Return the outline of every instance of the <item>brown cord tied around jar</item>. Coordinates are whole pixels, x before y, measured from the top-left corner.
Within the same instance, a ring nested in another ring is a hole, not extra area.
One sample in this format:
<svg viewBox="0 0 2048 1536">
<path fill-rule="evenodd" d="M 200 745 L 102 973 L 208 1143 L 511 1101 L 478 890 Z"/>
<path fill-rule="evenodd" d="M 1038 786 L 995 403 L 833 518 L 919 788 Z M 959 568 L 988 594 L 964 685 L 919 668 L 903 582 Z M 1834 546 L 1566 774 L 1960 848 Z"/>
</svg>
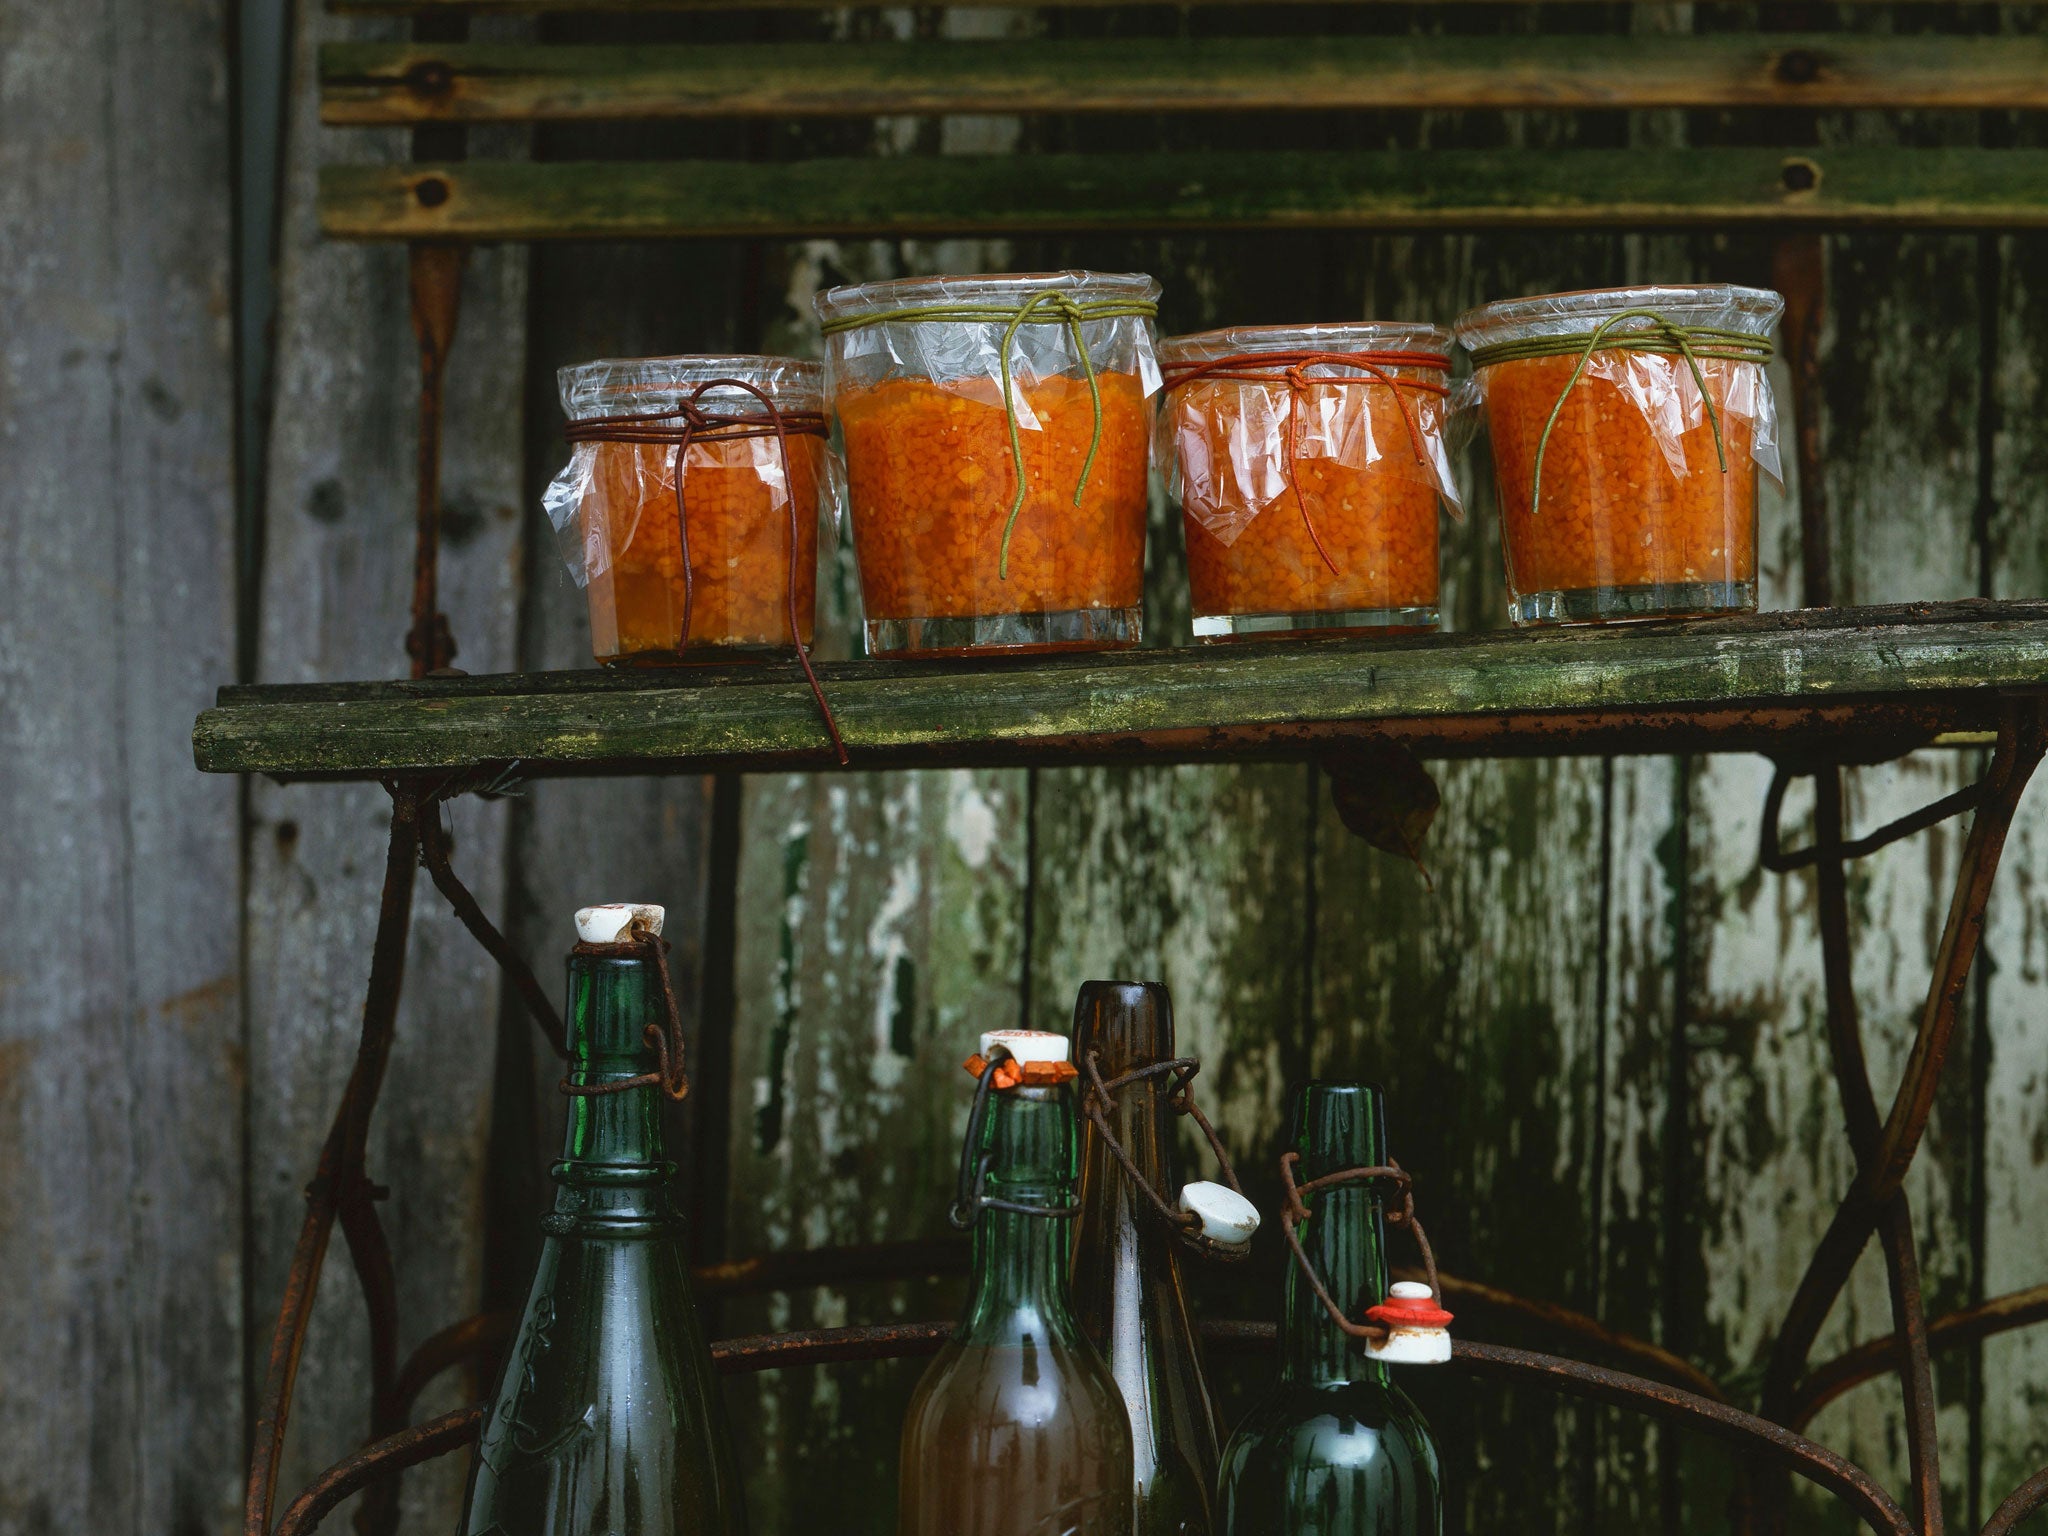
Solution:
<svg viewBox="0 0 2048 1536">
<path fill-rule="evenodd" d="M 563 1095 L 579 1097 L 603 1096 L 647 1086 L 658 1086 L 671 1101 L 682 1102 L 689 1092 L 680 1017 L 666 956 L 669 945 L 658 933 L 650 933 L 640 918 L 633 919 L 627 939 L 613 943 L 578 942 L 572 953 L 591 957 L 651 960 L 658 971 L 664 1008 L 664 1019 L 646 1024 L 642 1038 L 656 1056 L 656 1070 L 627 1078 L 588 1086 L 575 1084 L 565 1074 L 558 1086 Z"/>
<path fill-rule="evenodd" d="M 1298 1185 L 1294 1175 L 1301 1154 L 1290 1150 L 1278 1161 L 1284 1192 L 1281 1228 L 1301 1272 L 1335 1324 L 1349 1337 L 1374 1344 L 1384 1344 L 1391 1334 L 1391 1328 L 1374 1322 L 1354 1323 L 1330 1293 L 1305 1252 L 1296 1231 L 1309 1214 L 1302 1197 L 1341 1184 L 1363 1182 L 1389 1182 L 1399 1187 L 1402 1199 L 1401 1208 L 1384 1213 L 1387 1224 L 1405 1226 L 1412 1234 L 1422 1259 L 1431 1299 L 1446 1323 L 1450 1316 L 1442 1311 L 1442 1296 L 1433 1251 L 1415 1212 L 1411 1177 L 1396 1164 L 1342 1169 Z"/>
<path fill-rule="evenodd" d="M 740 379 L 718 378 L 698 382 L 674 409 L 594 417 L 570 422 L 564 434 L 570 443 L 674 444 L 671 464 L 677 519 L 684 601 L 678 655 L 688 646 L 695 600 L 684 489 L 686 459 L 691 446 L 775 437 L 781 460 L 790 524 L 787 608 L 792 643 L 841 767 L 850 761 L 837 724 L 803 642 L 798 609 L 799 514 L 788 440 L 791 434 L 825 439 L 830 431 L 823 411 L 783 411 L 765 390 Z M 719 388 L 739 389 L 758 400 L 765 415 L 743 415 L 706 410 L 700 402 L 707 391 Z"/>
<path fill-rule="evenodd" d="M 1250 1252 L 1251 1243 L 1221 1243 L 1202 1232 L 1202 1218 L 1193 1211 L 1173 1209 L 1143 1177 L 1131 1157 L 1109 1129 L 1110 1094 L 1137 1081 L 1164 1075 L 1172 1075 L 1165 1103 L 1176 1114 L 1192 1118 L 1210 1146 L 1228 1189 L 1243 1198 L 1243 1192 L 1229 1155 L 1209 1120 L 1194 1100 L 1191 1084 L 1201 1065 L 1199 1058 L 1187 1057 L 1157 1061 L 1105 1081 L 1100 1074 L 1098 1051 L 1090 1050 L 1082 1066 L 1087 1082 L 1082 1109 L 1131 1182 L 1184 1244 L 1204 1257 L 1226 1262 L 1244 1259 Z"/>
<path fill-rule="evenodd" d="M 1448 385 L 1428 380 L 1398 378 L 1387 370 L 1400 367 L 1425 368 L 1448 372 L 1451 359 L 1440 353 L 1389 350 L 1347 353 L 1312 351 L 1242 353 L 1193 363 L 1163 365 L 1162 375 L 1167 390 L 1205 379 L 1245 382 L 1284 382 L 1288 385 L 1287 474 L 1306 530 L 1331 574 L 1342 576 L 1312 519 L 1300 485 L 1297 467 L 1302 437 L 1300 402 L 1309 385 L 1358 386 L 1378 384 L 1389 389 L 1400 412 L 1417 462 L 1428 467 L 1421 431 L 1401 391 L 1409 388 L 1442 397 L 1449 395 Z M 1305 370 L 1315 366 L 1343 367 L 1358 370 L 1359 376 L 1309 379 Z"/>
</svg>

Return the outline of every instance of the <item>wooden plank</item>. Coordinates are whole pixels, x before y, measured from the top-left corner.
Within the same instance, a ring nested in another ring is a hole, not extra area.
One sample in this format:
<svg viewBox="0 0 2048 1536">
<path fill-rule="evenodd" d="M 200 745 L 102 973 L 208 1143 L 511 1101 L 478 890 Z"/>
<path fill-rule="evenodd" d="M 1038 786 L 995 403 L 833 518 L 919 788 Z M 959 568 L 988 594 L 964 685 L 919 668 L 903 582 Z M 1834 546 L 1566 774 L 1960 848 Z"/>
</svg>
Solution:
<svg viewBox="0 0 2048 1536">
<path fill-rule="evenodd" d="M 1771 765 L 1758 759 L 1719 757 L 1687 763 L 1669 828 L 1644 834 L 1672 848 L 1664 907 L 1643 914 L 1671 930 L 1668 968 L 1683 975 L 1669 1060 L 1686 1102 L 1670 1241 L 1678 1278 L 1668 1341 L 1723 1379 L 1740 1379 L 1764 1358 L 1813 1248 L 1855 1172 L 1825 1033 L 1825 999 L 1812 874 L 1773 875 L 1758 869 L 1759 819 Z M 1891 239 L 1855 234 L 1827 241 L 1829 323 L 1823 350 L 1823 415 L 1836 599 L 1867 602 L 1964 597 L 1976 591 L 1977 265 L 1973 240 L 1932 234 Z M 1924 998 L 1964 823 L 1957 820 L 1855 863 L 1849 872 L 1855 988 L 1877 1103 L 1887 1104 Z M 1972 1270 L 1963 1136 L 1969 1063 L 1959 1040 L 1935 1126 L 1909 1181 L 1928 1305 L 1937 1310 L 1961 1298 Z M 1847 828 L 1853 837 L 1940 796 L 1975 777 L 1974 754 L 1923 754 L 1846 775 Z M 1808 1431 L 1899 1489 L 1908 1483 L 1897 1378 L 1888 1374 L 1831 1406 Z M 1823 137 L 1904 150 L 1979 142 L 1976 117 L 1821 119 Z M 1818 1359 L 1893 1327 L 1884 1270 L 1873 1246 L 1822 1335 Z M 1765 496 L 1765 603 L 1796 601 L 1800 588 L 1797 503 Z M 1684 1506 L 1692 1521 L 1710 1523 L 1726 1509 L 1735 1471 L 1720 1456 L 1684 1451 Z M 1940 1371 L 1944 1481 L 1959 1494 L 1970 1463 L 1959 1372 Z M 1802 1490 L 1791 1521 L 1796 1529 L 1847 1533 L 1856 1522 Z M 1807 842 L 1812 792 L 1800 785 L 1787 797 L 1786 845 Z"/>
<path fill-rule="evenodd" d="M 298 31 L 285 150 L 275 388 L 264 511 L 259 676 L 274 679 L 404 674 L 418 377 L 404 252 L 338 247 L 322 239 L 314 218 L 314 168 L 323 151 L 314 61 L 320 34 L 344 35 L 351 25 L 315 15 Z M 257 1381 L 311 1171 L 355 1050 L 389 802 L 375 787 L 287 788 L 262 784 L 248 795 L 249 1181 L 248 1304 Z M 369 1145 L 368 1172 L 393 1192 L 379 1208 L 396 1257 L 401 1352 L 477 1307 L 484 1253 L 485 1163 L 500 996 L 496 969 L 421 876 L 394 1054 Z M 489 671 L 514 665 L 526 252 L 473 253 L 447 379 L 440 591 L 466 667 Z M 289 1491 L 360 1444 L 368 1431 L 369 1382 L 360 1291 L 338 1234 L 313 1316 L 281 1478 Z M 454 865 L 488 913 L 503 912 L 504 805 L 453 807 Z M 453 1529 L 466 1471 L 461 1458 L 446 1458 L 405 1478 L 405 1528 Z M 473 1401 L 478 1385 L 450 1372 L 417 1407 L 423 1416 Z M 404 135 L 352 135 L 346 153 L 384 162 L 407 152 Z"/>
<path fill-rule="evenodd" d="M 1417 1203 L 1445 1269 L 1583 1310 L 1599 1310 L 1597 1088 L 1602 764 L 1578 760 L 1540 763 L 1432 763 L 1444 804 L 1423 853 L 1430 879 L 1346 832 L 1323 791 L 1316 806 L 1313 1028 L 1294 1077 L 1352 1074 L 1386 1082 L 1393 1154 L 1418 1177 Z M 1412 1385 L 1446 1451 L 1446 1529 L 1513 1529 L 1546 1536 L 1595 1531 L 1586 1411 L 1520 1394 L 1471 1393 L 1419 1372 Z M 1453 312 L 1490 294 L 1574 287 L 1623 277 L 1618 239 L 1548 235 L 1489 244 L 1451 239 L 1383 242 L 1368 283 L 1368 314 Z M 1478 632 L 1505 622 L 1497 518 L 1489 457 L 1476 448 L 1462 465 L 1468 520 L 1443 524 L 1444 605 L 1455 628 Z M 1494 1318 L 1460 1317 L 1465 1334 L 1552 1349 L 1557 1343 Z M 1560 153 L 1585 137 L 1577 123 L 1560 128 Z M 1461 129 L 1447 120 L 1430 128 L 1432 143 Z M 1411 1251 L 1398 1233 L 1391 1239 L 1404 1263 Z"/>
<path fill-rule="evenodd" d="M 1026 773 L 999 771 L 748 777 L 744 789 L 735 976 L 729 1246 L 735 1256 L 838 1242 L 957 1237 L 946 1221 L 972 1084 L 960 1066 L 982 1030 L 1020 1022 L 1025 984 L 1030 792 Z M 924 1362 L 907 1361 L 812 1372 L 770 1373 L 731 1383 L 733 1417 L 755 1530 L 892 1536 L 901 1418 Z M 748 264 L 695 291 L 720 324 L 757 284 L 777 295 L 735 339 L 750 350 L 816 356 L 821 345 L 805 299 L 824 265 L 852 280 L 895 275 L 905 252 L 815 246 L 747 251 Z M 726 1303 L 721 1325 L 733 1332 L 903 1318 L 958 1316 L 963 1285 L 957 1276 L 938 1282 L 865 1282 Z M 819 653 L 837 658 L 858 652 L 860 611 L 850 549 L 842 539 L 827 555 L 820 582 Z M 1009 265 L 1005 253 L 966 245 L 940 258 L 975 271 Z M 959 25 L 954 12 L 937 23 L 948 34 Z"/>
<path fill-rule="evenodd" d="M 1984 550 L 1978 526 L 1980 415 L 1987 407 L 1980 349 L 1989 295 L 1980 291 L 1979 240 L 1928 234 L 1890 243 L 1854 235 L 1829 242 L 1833 334 L 1827 364 L 1829 498 L 1840 516 L 1835 549 L 1838 593 L 1850 601 L 1891 601 L 1905 593 L 1937 598 L 1977 593 Z M 1857 863 L 1851 877 L 1857 992 L 1871 1074 L 1881 1107 L 1888 1103 L 1918 1026 L 1968 822 L 1960 817 Z M 1972 1129 L 1983 1117 L 1974 1091 L 1984 1046 L 1970 1005 L 1941 1083 L 1935 1116 L 1908 1183 L 1928 1315 L 1964 1306 L 1980 1274 L 1981 1254 L 1972 1248 Z M 1927 754 L 1846 774 L 1846 809 L 1851 835 L 1894 818 L 1977 779 L 1982 754 Z M 1815 1430 L 1898 1488 L 1909 1485 L 1896 1378 L 1855 1391 L 1815 1420 Z M 1934 1376 L 1943 1429 L 1942 1470 L 1952 1524 L 1962 1524 L 1961 1502 L 1971 1471 L 1965 1361 L 1952 1356 Z M 1883 1267 L 1873 1244 L 1838 1306 L 1817 1353 L 1891 1331 L 1893 1317 Z M 1885 124 L 1895 141 L 1977 142 L 1982 119 L 1933 119 Z M 1787 1160 L 1775 1180 L 1804 1205 L 1826 1152 L 1818 1148 L 1803 1176 Z M 1814 1234 L 1847 1183 L 1848 1164 L 1834 1161 L 1826 1197 L 1808 1214 Z M 1798 1115 L 1793 1094 L 1781 1110 L 1788 1128 Z M 1742 1259 L 1730 1254 L 1723 1273 L 1732 1273 Z"/>
<path fill-rule="evenodd" d="M 1707 106 L 2048 108 L 2048 39 L 1824 34 L 1623 35 L 1584 36 L 1282 37 L 1081 38 L 1046 41 L 597 46 L 376 44 L 330 46 L 321 53 L 323 122 L 345 124 L 909 113 L 1410 109 L 1703 107 Z"/>
<path fill-rule="evenodd" d="M 493 241 L 607 237 L 892 235 L 1196 228 L 1339 229 L 1884 225 L 1898 227 L 2048 226 L 2048 151 L 1854 149 L 1577 150 L 1556 154 L 1514 150 L 942 156 L 874 160 L 823 158 L 769 165 L 736 161 L 489 163 L 395 166 L 336 163 L 321 174 L 322 227 L 335 238 Z"/>
<path fill-rule="evenodd" d="M 1972 1243 L 1981 1254 L 1976 1292 L 1991 1297 L 2048 1282 L 2048 1224 L 2041 1220 L 2044 1168 L 2048 1168 L 2048 885 L 2048 799 L 2038 778 L 2016 814 L 1988 910 L 1973 1061 L 1979 1103 L 1978 1158 L 1981 1173 Z M 2048 241 L 2032 236 L 1988 237 L 1978 253 L 1985 291 L 1980 362 L 1987 392 L 1979 432 L 1982 480 L 1980 540 L 1989 592 L 2048 592 L 2048 378 L 2039 362 L 2048 352 Z M 2037 1327 L 1989 1339 L 1974 1355 L 1976 1397 L 1967 1410 L 1969 1434 L 1979 1454 L 1974 1501 L 1987 1515 L 2008 1491 L 2048 1461 L 2048 1337 Z M 2039 125 L 2022 120 L 2010 129 L 2017 142 L 2034 147 L 2046 141 Z M 2038 31 L 2038 19 L 2022 18 L 2007 25 Z"/>
<path fill-rule="evenodd" d="M 1786 615 L 1649 629 L 1444 636 L 1400 642 L 1327 642 L 1076 658 L 974 669 L 855 663 L 825 668 L 826 684 L 855 761 L 873 768 L 908 761 L 1093 761 L 1136 753 L 1181 760 L 1234 754 L 1303 755 L 1367 727 L 1419 740 L 1501 747 L 1492 718 L 1553 731 L 1532 750 L 1589 750 L 1557 733 L 1606 720 L 1623 747 L 1655 751 L 1692 716 L 1716 719 L 1774 709 L 1801 714 L 1833 731 L 1854 728 L 1833 706 L 1855 700 L 1864 725 L 1888 720 L 1879 704 L 1926 698 L 1943 729 L 1982 724 L 1996 689 L 2040 687 L 2048 664 L 2048 620 L 2032 608 L 2000 610 L 1962 605 L 1937 622 L 1871 625 L 1855 610 L 1804 621 Z M 198 719 L 194 754 L 206 771 L 370 776 L 516 763 L 523 774 L 596 766 L 703 772 L 705 764 L 817 763 L 820 731 L 807 689 L 773 675 L 708 680 L 683 673 L 628 686 L 511 694 L 452 678 L 324 699 L 322 690 L 244 689 Z"/>
<path fill-rule="evenodd" d="M 0 472 L 10 496 L 0 547 L 0 853 L 11 895 L 0 917 L 0 1193 L 0 1528 L 134 1535 L 238 1529 L 244 1442 L 242 1112 L 238 788 L 197 779 L 171 746 L 180 713 L 236 667 L 232 232 L 227 197 L 235 169 L 223 96 L 232 9 L 213 0 L 178 6 L 118 0 L 89 11 L 8 7 L 0 189 Z"/>
<path fill-rule="evenodd" d="M 945 1217 L 972 1085 L 960 1068 L 984 1028 L 1013 1026 L 1020 1017 L 1027 802 L 1023 774 L 959 772 L 762 779 L 750 784 L 740 885 L 734 1117 L 730 1145 L 732 1251 L 739 1254 L 950 1234 Z M 745 1450 L 750 1520 L 766 1531 L 824 1530 L 878 1536 L 893 1530 L 893 1471 L 903 1409 L 924 1363 L 908 1360 L 736 1383 L 733 1419 Z M 951 1317 L 959 1305 L 958 1279 L 945 1283 L 837 1285 L 728 1303 L 723 1322 L 732 1331 L 803 1328 L 893 1317 Z"/>
</svg>

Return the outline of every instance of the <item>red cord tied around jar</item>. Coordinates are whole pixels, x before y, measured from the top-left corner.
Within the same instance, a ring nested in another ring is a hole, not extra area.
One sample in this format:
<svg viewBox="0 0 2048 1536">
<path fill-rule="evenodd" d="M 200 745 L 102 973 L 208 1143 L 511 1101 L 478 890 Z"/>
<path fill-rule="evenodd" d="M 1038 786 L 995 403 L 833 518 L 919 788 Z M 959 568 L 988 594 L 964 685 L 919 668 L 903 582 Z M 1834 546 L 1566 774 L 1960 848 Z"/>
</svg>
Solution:
<svg viewBox="0 0 2048 1536">
<path fill-rule="evenodd" d="M 1288 387 L 1287 474 L 1305 527 L 1319 555 L 1333 575 L 1341 575 L 1312 518 L 1299 481 L 1298 468 L 1302 438 L 1300 403 L 1309 386 L 1383 386 L 1391 390 L 1418 464 L 1430 469 L 1421 429 L 1401 391 L 1408 389 L 1446 398 L 1449 385 L 1432 380 L 1397 377 L 1390 369 L 1423 368 L 1448 373 L 1451 359 L 1443 353 L 1388 350 L 1360 352 L 1282 351 L 1234 354 L 1201 362 L 1166 364 L 1161 371 L 1168 391 L 1202 379 L 1257 383 L 1285 382 Z M 1359 376 L 1308 378 L 1307 369 L 1318 366 L 1352 368 Z"/>
<path fill-rule="evenodd" d="M 829 430 L 823 411 L 784 411 L 761 387 L 735 378 L 715 378 L 696 384 L 672 409 L 595 417 L 570 422 L 564 434 L 570 443 L 672 444 L 671 469 L 675 499 L 684 596 L 678 655 L 688 647 L 695 601 L 685 499 L 685 466 L 691 446 L 775 437 L 781 462 L 789 520 L 787 610 L 792 643 L 841 767 L 849 763 L 847 750 L 801 635 L 798 606 L 799 513 L 788 439 L 791 435 L 827 438 Z M 763 415 L 709 411 L 700 403 L 707 392 L 721 388 L 741 390 L 759 402 Z"/>
</svg>

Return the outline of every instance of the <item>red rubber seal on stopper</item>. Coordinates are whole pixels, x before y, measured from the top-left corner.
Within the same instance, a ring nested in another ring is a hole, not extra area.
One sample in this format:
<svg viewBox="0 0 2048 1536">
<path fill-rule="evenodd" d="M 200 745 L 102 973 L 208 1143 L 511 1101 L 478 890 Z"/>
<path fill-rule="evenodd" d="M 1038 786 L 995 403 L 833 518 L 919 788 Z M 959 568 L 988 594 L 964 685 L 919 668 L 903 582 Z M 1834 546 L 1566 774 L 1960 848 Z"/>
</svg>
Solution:
<svg viewBox="0 0 2048 1536">
<path fill-rule="evenodd" d="M 1453 1320 L 1453 1314 L 1440 1308 L 1432 1298 L 1389 1296 L 1385 1301 L 1367 1310 L 1365 1316 L 1367 1321 L 1386 1328 L 1433 1329 L 1446 1328 Z"/>
</svg>

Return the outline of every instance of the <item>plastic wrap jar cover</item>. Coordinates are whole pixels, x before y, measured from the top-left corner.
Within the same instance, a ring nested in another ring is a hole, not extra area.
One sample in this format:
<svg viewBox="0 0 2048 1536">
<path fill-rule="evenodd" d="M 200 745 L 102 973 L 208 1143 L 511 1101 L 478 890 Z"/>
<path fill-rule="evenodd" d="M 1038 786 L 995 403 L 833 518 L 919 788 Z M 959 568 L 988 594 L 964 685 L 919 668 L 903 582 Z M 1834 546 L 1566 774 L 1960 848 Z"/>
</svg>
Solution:
<svg viewBox="0 0 2048 1536">
<path fill-rule="evenodd" d="M 1715 285 L 1637 287 L 1537 297 L 1489 304 L 1460 318 L 1456 336 L 1473 354 L 1475 387 L 1484 399 L 1499 495 L 1511 613 L 1517 622 L 1596 620 L 1749 610 L 1756 605 L 1756 470 L 1779 477 L 1776 412 L 1766 366 L 1783 298 L 1766 290 Z"/>
<path fill-rule="evenodd" d="M 883 654 L 996 647 L 1031 650 L 1134 644 L 1139 635 L 1148 480 L 1149 399 L 1158 389 L 1152 321 L 1160 288 L 1149 276 L 1071 273 L 909 279 L 830 289 L 814 300 L 826 331 L 829 384 L 846 454 L 854 540 L 870 651 Z"/>
<path fill-rule="evenodd" d="M 823 368 L 817 361 L 757 356 L 678 356 L 589 362 L 558 371 L 560 395 L 574 445 L 570 460 L 548 489 L 545 502 L 573 576 L 588 588 L 593 650 L 599 661 L 671 660 L 684 648 L 787 649 L 814 636 L 819 528 L 837 513 L 839 470 L 825 437 Z M 683 508 L 676 498 L 676 460 L 683 449 Z"/>
<path fill-rule="evenodd" d="M 1461 513 L 1447 446 L 1450 333 L 1429 323 L 1357 323 L 1233 328 L 1168 339 L 1160 349 L 1166 388 L 1155 451 L 1183 515 L 1196 634 L 1201 637 L 1333 628 L 1433 628 L 1438 620 L 1439 500 Z"/>
</svg>

